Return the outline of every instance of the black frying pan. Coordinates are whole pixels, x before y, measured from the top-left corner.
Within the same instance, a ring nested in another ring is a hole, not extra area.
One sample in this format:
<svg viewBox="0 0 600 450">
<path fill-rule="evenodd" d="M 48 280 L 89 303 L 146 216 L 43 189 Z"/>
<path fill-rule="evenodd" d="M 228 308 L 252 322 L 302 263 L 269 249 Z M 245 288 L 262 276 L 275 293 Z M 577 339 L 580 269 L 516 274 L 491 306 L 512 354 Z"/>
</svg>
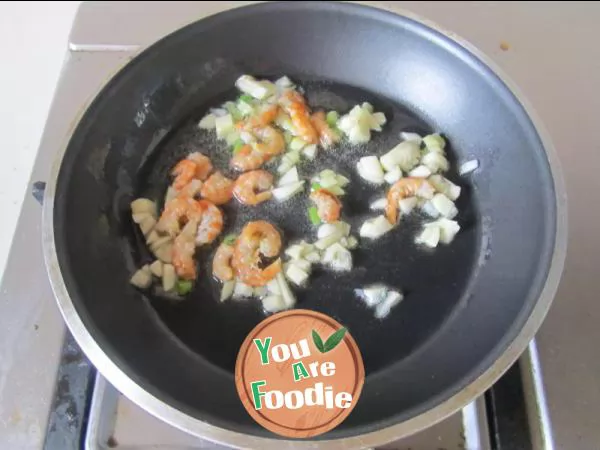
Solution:
<svg viewBox="0 0 600 450">
<path fill-rule="evenodd" d="M 413 244 L 416 223 L 410 221 L 378 241 L 362 246 L 355 254 L 356 270 L 347 275 L 315 274 L 309 288 L 298 292 L 298 307 L 320 311 L 345 324 L 360 347 L 366 367 L 366 382 L 358 406 L 342 425 L 319 439 L 337 439 L 361 435 L 405 423 L 394 435 L 407 434 L 456 410 L 487 388 L 518 355 L 537 328 L 549 304 L 557 280 L 554 272 L 546 289 L 557 243 L 557 194 L 545 145 L 520 101 L 484 62 L 457 42 L 411 19 L 355 5 L 293 2 L 241 8 L 197 22 L 165 38 L 138 56 L 113 78 L 92 103 L 75 130 L 62 159 L 55 189 L 50 188 L 46 224 L 50 234 L 48 259 L 53 282 L 65 318 L 85 351 L 109 380 L 149 411 L 191 432 L 238 445 L 262 446 L 266 441 L 241 440 L 234 432 L 276 438 L 251 420 L 237 396 L 232 373 L 237 352 L 246 334 L 265 317 L 258 301 L 220 303 L 207 271 L 211 250 L 201 252 L 198 264 L 204 275 L 186 301 L 174 302 L 140 293 L 127 282 L 135 268 L 151 260 L 130 217 L 129 202 L 139 196 L 163 198 L 172 165 L 190 151 L 199 150 L 216 157 L 220 150 L 195 125 L 207 109 L 234 95 L 233 83 L 243 72 L 270 78 L 286 74 L 306 87 L 311 105 L 345 111 L 353 104 L 367 100 L 388 117 L 388 126 L 353 157 L 319 156 L 319 167 L 334 166 L 352 180 L 344 209 L 347 218 L 364 219 L 370 201 L 381 192 L 359 183 L 352 164 L 362 155 L 383 152 L 397 143 L 399 131 L 429 132 L 442 131 L 449 139 L 451 164 L 477 157 L 481 168 L 470 177 L 449 176 L 464 188 L 457 206 L 462 230 L 452 244 L 427 253 Z M 249 217 L 263 217 L 281 227 L 287 240 L 305 236 L 308 222 L 302 200 L 280 207 L 226 208 L 227 229 L 238 230 Z M 384 321 L 377 320 L 353 294 L 354 289 L 377 280 L 402 288 L 407 297 Z M 316 167 L 305 165 L 300 172 L 310 174 Z"/>
</svg>

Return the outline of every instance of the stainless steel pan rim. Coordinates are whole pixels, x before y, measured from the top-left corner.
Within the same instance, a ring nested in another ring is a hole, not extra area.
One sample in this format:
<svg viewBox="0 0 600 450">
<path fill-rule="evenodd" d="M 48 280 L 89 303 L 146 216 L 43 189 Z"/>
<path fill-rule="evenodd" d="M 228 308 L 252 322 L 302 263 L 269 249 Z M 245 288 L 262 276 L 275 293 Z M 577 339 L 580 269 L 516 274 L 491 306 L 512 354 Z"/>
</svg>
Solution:
<svg viewBox="0 0 600 450">
<path fill-rule="evenodd" d="M 418 22 L 443 34 L 473 54 L 488 66 L 506 85 L 521 103 L 535 127 L 545 148 L 555 188 L 557 215 L 555 242 L 547 278 L 537 303 L 517 336 L 494 363 L 469 385 L 438 405 L 404 422 L 373 432 L 343 439 L 315 441 L 299 441 L 271 439 L 247 435 L 217 427 L 189 416 L 162 401 L 138 385 L 115 364 L 96 342 L 81 320 L 68 293 L 59 267 L 55 243 L 53 222 L 55 193 L 59 170 L 66 148 L 66 144 L 58 150 L 47 185 L 43 207 L 43 222 L 42 231 L 44 255 L 53 291 L 66 324 L 81 348 L 106 379 L 126 396 L 145 410 L 169 424 L 189 433 L 218 443 L 239 448 L 262 448 L 267 449 L 302 448 L 343 449 L 373 447 L 411 435 L 440 421 L 459 410 L 482 394 L 514 363 L 525 349 L 543 322 L 557 290 L 565 260 L 567 243 L 567 214 L 566 191 L 559 160 L 548 133 L 536 113 L 517 87 L 492 60 L 470 43 L 437 25 L 412 13 L 377 3 L 367 2 L 372 6 L 392 12 Z M 70 140 L 70 135 L 65 138 L 65 143 Z"/>
</svg>

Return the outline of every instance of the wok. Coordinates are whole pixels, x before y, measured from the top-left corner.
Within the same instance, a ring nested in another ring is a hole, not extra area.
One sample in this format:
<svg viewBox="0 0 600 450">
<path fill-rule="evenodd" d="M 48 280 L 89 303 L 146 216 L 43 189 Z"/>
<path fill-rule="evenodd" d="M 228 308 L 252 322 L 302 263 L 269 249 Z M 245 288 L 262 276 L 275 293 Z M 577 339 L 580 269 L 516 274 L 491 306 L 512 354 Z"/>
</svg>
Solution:
<svg viewBox="0 0 600 450">
<path fill-rule="evenodd" d="M 481 168 L 470 177 L 449 176 L 464 187 L 458 205 L 462 230 L 452 245 L 425 252 L 413 245 L 414 232 L 398 231 L 356 252 L 356 270 L 347 276 L 316 276 L 309 289 L 298 293 L 298 307 L 324 312 L 347 326 L 362 351 L 367 378 L 357 407 L 342 425 L 318 438 L 323 446 L 371 446 L 416 432 L 459 409 L 487 389 L 518 357 L 542 322 L 559 280 L 565 248 L 564 191 L 553 149 L 535 117 L 515 88 L 479 53 L 469 45 L 415 19 L 349 3 L 265 3 L 236 9 L 198 21 L 164 38 L 128 63 L 102 90 L 87 109 L 59 157 L 45 198 L 44 241 L 48 270 L 64 319 L 84 351 L 107 379 L 132 400 L 156 416 L 195 435 L 234 446 L 279 449 L 282 441 L 253 422 L 242 406 L 234 387 L 233 368 L 237 351 L 246 334 L 265 317 L 257 301 L 219 303 L 209 277 L 202 277 L 192 295 L 178 304 L 143 294 L 128 285 L 133 270 L 150 259 L 130 218 L 129 201 L 140 195 L 163 197 L 173 163 L 192 150 L 215 151 L 195 125 L 206 110 L 232 95 L 234 80 L 244 72 L 267 78 L 286 75 L 306 86 L 311 104 L 344 111 L 357 102 L 368 101 L 387 115 L 389 126 L 369 144 L 369 151 L 381 152 L 397 143 L 399 131 L 442 132 L 448 137 L 452 164 L 477 157 Z M 376 320 L 355 297 L 352 289 L 373 281 L 383 281 L 403 289 L 407 296 L 385 321 Z M 374 192 L 357 181 L 350 159 L 337 160 L 330 154 L 325 157 L 352 178 L 345 212 L 363 218 Z M 276 222 L 289 240 L 302 236 L 304 211 L 296 207 L 258 208 L 251 213 Z M 239 226 L 249 215 L 226 209 L 229 227 Z"/>
</svg>

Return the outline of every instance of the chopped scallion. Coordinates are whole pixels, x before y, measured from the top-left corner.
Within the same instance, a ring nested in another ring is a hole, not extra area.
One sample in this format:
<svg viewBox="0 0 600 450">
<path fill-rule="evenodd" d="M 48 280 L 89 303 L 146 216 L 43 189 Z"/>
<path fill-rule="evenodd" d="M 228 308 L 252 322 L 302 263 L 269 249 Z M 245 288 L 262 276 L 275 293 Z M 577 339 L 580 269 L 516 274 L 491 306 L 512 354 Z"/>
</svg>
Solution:
<svg viewBox="0 0 600 450">
<path fill-rule="evenodd" d="M 234 121 L 238 121 L 242 119 L 243 117 L 242 113 L 239 110 L 235 105 L 235 104 L 231 102 L 228 102 L 224 105 L 226 110 L 230 113 Z"/>
<path fill-rule="evenodd" d="M 327 113 L 326 117 L 326 121 L 330 127 L 335 128 L 337 128 L 337 123 L 339 119 L 339 115 L 337 111 L 331 111 Z"/>
<path fill-rule="evenodd" d="M 316 206 L 311 206 L 308 210 L 308 212 L 309 218 L 313 225 L 318 225 L 322 222 L 318 214 L 318 211 Z"/>
<path fill-rule="evenodd" d="M 233 234 L 229 234 L 224 238 L 223 243 L 230 246 L 234 244 L 237 238 L 237 235 Z"/>
<path fill-rule="evenodd" d="M 192 290 L 193 286 L 193 282 L 190 280 L 179 280 L 176 285 L 176 289 L 178 294 L 181 295 L 185 295 L 189 293 Z"/>
<path fill-rule="evenodd" d="M 233 154 L 237 154 L 245 144 L 245 143 L 243 140 L 239 139 L 233 143 Z"/>
</svg>

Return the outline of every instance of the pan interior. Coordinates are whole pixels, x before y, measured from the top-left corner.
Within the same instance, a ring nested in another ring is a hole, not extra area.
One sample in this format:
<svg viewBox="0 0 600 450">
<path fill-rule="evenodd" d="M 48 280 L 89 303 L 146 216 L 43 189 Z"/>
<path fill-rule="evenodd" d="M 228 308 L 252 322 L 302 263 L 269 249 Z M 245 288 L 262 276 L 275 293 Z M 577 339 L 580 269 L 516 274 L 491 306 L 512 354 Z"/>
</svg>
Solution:
<svg viewBox="0 0 600 450">
<path fill-rule="evenodd" d="M 380 370 L 406 357 L 440 326 L 460 300 L 473 270 L 478 253 L 481 233 L 468 183 L 454 171 L 446 175 L 465 186 L 458 205 L 462 227 L 461 238 L 453 244 L 430 251 L 413 243 L 423 222 L 432 220 L 422 216 L 413 216 L 403 221 L 401 229 L 375 241 L 363 240 L 359 250 L 353 251 L 354 271 L 343 274 L 316 268 L 306 288 L 297 290 L 297 307 L 319 311 L 334 317 L 347 326 L 361 348 L 367 374 Z M 149 300 L 167 326 L 191 350 L 233 374 L 237 352 L 248 333 L 266 316 L 258 300 L 219 302 L 220 286 L 211 277 L 211 261 L 220 240 L 197 251 L 200 277 L 195 291 L 184 301 L 174 302 L 150 295 Z M 386 187 L 368 185 L 356 173 L 355 165 L 359 158 L 371 154 L 380 154 L 398 144 L 401 131 L 417 132 L 425 135 L 433 130 L 409 110 L 364 90 L 324 81 L 304 80 L 294 77 L 305 90 L 310 106 L 327 110 L 348 111 L 353 105 L 368 101 L 379 111 L 383 111 L 388 119 L 383 133 L 374 133 L 371 142 L 361 147 L 345 145 L 330 151 L 321 151 L 314 162 L 305 161 L 298 168 L 301 177 L 310 179 L 311 175 L 328 167 L 352 180 L 343 199 L 344 220 L 350 221 L 355 236 L 363 220 L 376 215 L 368 207 L 372 201 L 385 195 Z M 234 179 L 237 174 L 227 169 L 231 151 L 224 143 L 216 142 L 214 134 L 199 129 L 197 123 L 209 107 L 222 103 L 222 99 L 217 97 L 212 104 L 200 109 L 166 136 L 141 171 L 141 176 L 135 179 L 134 192 L 155 199 L 163 198 L 170 179 L 170 171 L 176 162 L 192 151 L 200 151 L 211 157 L 216 166 Z M 287 243 L 301 240 L 316 241 L 316 228 L 311 225 L 306 211 L 310 204 L 306 193 L 282 204 L 272 201 L 248 208 L 234 201 L 224 207 L 226 223 L 223 235 L 238 233 L 248 220 L 268 220 L 280 229 Z M 373 314 L 355 294 L 355 290 L 373 283 L 383 283 L 406 292 L 406 300 L 393 310 L 392 315 L 384 320 L 375 319 Z M 139 265 L 152 262 L 153 257 L 145 249 L 143 237 L 133 224 L 128 236 L 136 236 L 132 244 Z M 395 341 L 393 348 L 387 349 L 380 342 Z M 228 99 L 235 99 L 236 92 L 230 90 Z M 121 220 L 126 224 L 128 220 L 126 209 Z M 227 330 L 226 334 L 215 341 L 214 336 L 222 335 L 222 330 Z"/>
<path fill-rule="evenodd" d="M 350 155 L 320 154 L 319 165 L 331 165 L 353 178 L 344 211 L 359 220 L 367 215 L 366 205 L 377 191 L 358 182 L 351 163 L 358 156 L 393 146 L 399 131 L 443 131 L 451 144 L 451 157 L 462 162 L 477 157 L 481 169 L 460 183 L 465 189 L 458 204 L 462 231 L 452 245 L 427 253 L 413 247 L 415 223 L 355 252 L 357 269 L 348 276 L 315 275 L 308 289 L 298 293 L 298 306 L 325 312 L 348 326 L 363 353 L 368 375 L 360 401 L 343 425 L 322 437 L 339 438 L 375 430 L 411 418 L 461 390 L 497 358 L 517 334 L 536 303 L 546 277 L 554 240 L 556 216 L 553 183 L 542 143 L 520 103 L 483 63 L 451 40 L 409 19 L 353 5 L 297 2 L 245 7 L 202 20 L 164 39 L 137 57 L 105 87 L 81 120 L 64 154 L 55 196 L 54 225 L 58 258 L 63 278 L 78 314 L 101 347 L 130 378 L 156 397 L 194 417 L 221 427 L 256 435 L 271 435 L 256 425 L 243 409 L 236 393 L 231 370 L 237 348 L 247 332 L 264 317 L 256 301 L 217 304 L 215 286 L 205 279 L 189 299 L 177 305 L 144 296 L 127 284 L 130 274 L 149 257 L 139 245 L 127 206 L 138 195 L 165 192 L 167 171 L 182 154 L 198 149 L 213 151 L 194 125 L 207 108 L 230 95 L 234 81 L 242 72 L 271 77 L 287 74 L 306 85 L 315 105 L 342 109 L 361 101 L 369 101 L 388 116 L 390 125 L 367 146 Z M 282 228 L 288 240 L 306 236 L 306 205 L 298 201 L 276 208 L 262 207 L 238 214 L 228 210 L 228 225 L 233 231 L 250 215 L 266 216 Z M 378 321 L 353 297 L 352 288 L 374 281 L 383 281 L 405 290 L 406 298 L 385 321 Z M 210 251 L 205 251 L 199 264 L 205 274 Z M 300 171 L 311 174 L 309 164 Z"/>
</svg>

